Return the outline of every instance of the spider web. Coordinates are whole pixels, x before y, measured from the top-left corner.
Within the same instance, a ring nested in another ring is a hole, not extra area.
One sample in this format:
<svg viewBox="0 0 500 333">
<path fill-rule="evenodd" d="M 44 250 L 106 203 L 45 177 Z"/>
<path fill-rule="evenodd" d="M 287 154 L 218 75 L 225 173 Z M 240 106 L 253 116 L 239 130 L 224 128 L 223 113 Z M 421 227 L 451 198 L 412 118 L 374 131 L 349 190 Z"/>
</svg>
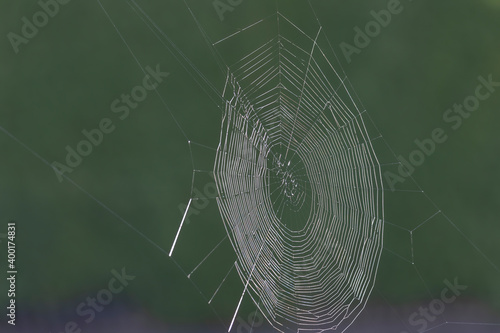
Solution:
<svg viewBox="0 0 500 333">
<path fill-rule="evenodd" d="M 193 166 L 191 191 L 169 253 L 171 257 L 213 309 L 217 299 L 234 299 L 234 310 L 230 324 L 222 319 L 229 331 L 233 330 L 246 295 L 274 328 L 280 331 L 301 331 L 346 330 L 362 311 L 374 286 L 382 247 L 392 258 L 381 262 L 381 269 L 398 271 L 406 280 L 406 285 L 434 299 L 440 292 L 434 288 L 443 278 L 470 277 L 470 267 L 481 266 L 497 277 L 499 270 L 495 263 L 432 201 L 411 176 L 402 188 L 389 192 L 383 188 L 381 170 L 394 170 L 402 166 L 356 95 L 336 56 L 313 8 L 309 8 L 309 27 L 299 27 L 279 9 L 213 42 L 188 3 L 185 4 L 225 79 L 222 92 L 205 76 L 136 2 L 132 1 L 130 5 L 158 39 L 176 58 L 221 111 L 218 146 L 192 140 L 181 124 L 177 123 L 188 144 Z M 201 253 L 187 256 L 190 235 L 182 227 L 201 216 L 191 216 L 194 210 L 200 211 L 209 205 L 199 189 L 211 184 L 212 178 L 216 187 L 210 200 L 216 202 L 222 221 L 211 221 L 211 226 L 224 225 L 225 235 L 219 240 L 209 239 L 208 249 L 198 244 Z M 449 260 L 445 251 L 438 251 L 432 259 L 422 255 L 424 248 L 440 248 L 445 241 L 470 247 L 471 256 L 445 272 L 432 269 L 429 263 Z M 446 327 L 500 327 L 500 325 L 473 318 L 450 318 L 443 315 L 430 330 Z M 394 208 L 407 201 L 420 208 L 411 217 Z M 226 259 L 230 267 L 224 272 L 210 270 L 211 262 Z M 243 291 L 236 297 L 220 295 L 224 292 L 234 296 L 234 288 L 227 287 L 236 276 Z M 390 306 L 406 329 L 411 330 L 405 319 L 406 313 Z M 236 258 L 227 259 L 229 245 Z M 441 234 L 441 239 L 429 239 L 429 234 Z M 227 312 L 215 311 L 226 319 Z M 193 274 L 205 277 L 195 281 Z M 391 204 L 384 208 L 384 199 Z"/>
<path fill-rule="evenodd" d="M 382 243 L 382 204 L 380 168 L 365 130 L 362 116 L 350 97 L 344 80 L 330 64 L 318 43 L 319 30 L 314 39 L 306 35 L 278 12 L 276 16 L 267 19 L 277 22 L 279 33 L 230 67 L 224 90 L 226 105 L 214 171 L 219 196 L 217 202 L 231 242 L 237 256 L 236 268 L 247 291 L 269 321 L 279 330 L 305 330 L 318 331 L 348 326 L 364 305 L 373 285 Z M 300 34 L 309 45 L 298 45 L 285 36 L 286 30 Z"/>
</svg>

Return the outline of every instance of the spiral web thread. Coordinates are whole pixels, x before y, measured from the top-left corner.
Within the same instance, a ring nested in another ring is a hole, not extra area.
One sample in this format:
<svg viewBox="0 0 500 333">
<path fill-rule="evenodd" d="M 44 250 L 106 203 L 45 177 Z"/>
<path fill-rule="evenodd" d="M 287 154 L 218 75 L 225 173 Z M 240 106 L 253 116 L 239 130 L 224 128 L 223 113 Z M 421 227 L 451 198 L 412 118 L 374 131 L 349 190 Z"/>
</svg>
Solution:
<svg viewBox="0 0 500 333">
<path fill-rule="evenodd" d="M 419 256 L 420 246 L 431 246 L 425 230 L 435 228 L 460 237 L 476 256 L 466 260 L 470 264 L 480 262 L 498 275 L 500 269 L 427 195 L 410 175 L 407 189 L 395 189 L 390 201 L 410 200 L 420 207 L 418 214 L 411 218 L 397 219 L 397 214 L 391 214 L 390 223 L 385 217 L 383 201 L 392 192 L 383 192 L 379 169 L 394 170 L 402 166 L 391 148 L 357 98 L 348 92 L 354 92 L 334 53 L 314 11 L 320 29 L 316 34 L 306 33 L 278 12 L 213 43 L 188 4 L 184 2 L 221 69 L 228 68 L 224 91 L 220 92 L 142 9 L 134 0 L 130 5 L 158 39 L 175 57 L 212 100 L 223 97 L 220 143 L 217 149 L 192 141 L 162 97 L 158 96 L 188 143 L 192 161 L 194 147 L 203 147 L 214 151 L 216 162 L 213 170 L 219 193 L 217 201 L 227 234 L 187 273 L 172 255 L 190 210 L 202 199 L 196 194 L 195 180 L 203 171 L 193 167 L 191 194 L 169 253 L 170 258 L 188 278 L 218 316 L 212 303 L 235 270 L 244 287 L 229 327 L 230 332 L 246 293 L 270 323 L 277 331 L 306 331 L 317 332 L 331 329 L 344 331 L 360 313 L 372 289 L 382 246 L 382 228 L 389 228 L 389 235 L 397 235 L 402 247 L 385 240 L 383 246 L 401 273 L 409 268 L 408 287 L 420 285 L 430 298 L 436 295 L 427 284 L 444 277 L 426 269 L 428 261 L 448 260 L 444 252 L 437 251 L 434 258 Z M 234 62 L 223 60 L 215 47 L 237 38 L 243 33 L 272 20 L 278 22 L 278 33 Z M 227 272 L 211 272 L 222 277 L 215 289 L 206 289 L 192 280 L 193 273 L 198 272 L 223 245 L 226 239 L 230 240 L 237 257 Z M 451 318 L 443 314 L 429 331 L 446 326 L 498 328 L 500 324 L 464 318 Z M 98 1 L 111 22 L 143 72 L 144 68 L 111 17 Z M 397 318 L 408 331 L 407 314 L 396 311 Z M 464 274 L 468 267 L 464 264 L 453 267 L 454 274 Z M 381 148 L 386 150 L 382 164 L 377 161 L 374 151 L 379 155 Z M 370 124 L 377 137 L 369 137 L 364 124 Z M 325 56 L 326 44 L 334 57 Z"/>
<path fill-rule="evenodd" d="M 318 43 L 318 35 L 312 39 L 278 13 L 276 17 L 304 36 L 309 45 L 298 45 L 281 33 L 256 49 L 230 68 L 224 92 L 226 106 L 222 121 L 220 143 L 218 148 L 214 173 L 219 195 L 217 202 L 233 247 L 238 256 L 236 267 L 245 288 L 266 317 L 276 329 L 317 331 L 346 327 L 361 311 L 372 289 L 382 245 L 382 188 L 380 168 L 364 126 L 362 115 L 352 100 L 342 77 L 329 62 Z"/>
</svg>

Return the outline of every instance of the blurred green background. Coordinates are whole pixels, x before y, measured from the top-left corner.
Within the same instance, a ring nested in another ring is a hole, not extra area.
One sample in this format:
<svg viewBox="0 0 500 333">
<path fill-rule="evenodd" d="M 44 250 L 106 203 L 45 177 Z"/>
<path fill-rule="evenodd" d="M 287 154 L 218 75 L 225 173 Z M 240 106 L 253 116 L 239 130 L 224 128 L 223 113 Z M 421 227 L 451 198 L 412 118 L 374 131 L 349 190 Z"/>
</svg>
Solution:
<svg viewBox="0 0 500 333">
<path fill-rule="evenodd" d="M 42 7 L 35 1 L 5 1 L 0 4 L 1 47 L 0 144 L 3 159 L 0 165 L 0 233 L 5 233 L 9 220 L 17 220 L 18 306 L 18 330 L 35 327 L 62 332 L 66 321 L 73 320 L 83 324 L 74 311 L 78 304 L 108 285 L 112 269 L 125 269 L 136 277 L 98 317 L 104 321 L 113 313 L 139 313 L 165 327 L 216 324 L 219 316 L 226 325 L 242 292 L 241 282 L 233 275 L 212 309 L 199 293 L 209 297 L 225 275 L 235 257 L 228 243 L 190 280 L 186 276 L 223 236 L 225 232 L 214 200 L 185 225 L 172 261 L 168 253 L 190 195 L 193 168 L 209 169 L 213 152 L 194 147 L 192 159 L 187 139 L 216 148 L 221 122 L 217 97 L 187 65 L 187 58 L 221 92 L 225 79 L 189 10 L 194 13 L 211 43 L 277 11 L 274 2 L 245 0 L 225 13 L 221 22 L 211 1 L 140 1 L 139 4 L 186 58 L 159 40 L 128 3 L 102 0 L 102 4 L 120 32 L 120 36 L 97 1 L 72 1 L 59 7 L 59 12 L 15 53 L 7 35 L 11 32 L 21 35 L 22 17 L 30 18 Z M 317 15 L 354 88 L 385 139 L 398 155 L 406 156 L 415 149 L 414 140 L 429 137 L 433 128 L 446 126 L 441 119 L 445 110 L 474 92 L 478 75 L 500 79 L 500 0 L 456 1 L 400 1 L 404 9 L 349 63 L 342 56 L 339 43 L 353 43 L 355 25 L 361 27 L 373 19 L 369 11 L 386 9 L 388 1 L 349 1 L 311 1 Z M 450 138 L 414 172 L 414 177 L 433 201 L 494 264 L 499 267 L 499 155 L 500 91 L 493 94 L 457 131 L 448 131 Z M 442 218 L 415 233 L 413 246 L 419 269 L 384 250 L 375 289 L 369 304 L 398 312 L 403 321 L 422 303 L 426 304 L 443 289 L 443 280 L 457 277 L 470 287 L 461 300 L 484 310 L 462 311 L 463 321 L 500 321 L 500 273 L 454 228 Z M 72 180 L 59 182 L 53 169 L 46 162 L 64 162 L 67 144 L 74 148 L 84 137 L 81 131 L 95 129 L 103 118 L 111 119 L 116 128 L 67 176 Z M 158 94 L 152 92 L 122 121 L 111 109 L 111 102 L 142 82 L 144 74 L 140 66 L 157 66 L 169 74 L 158 87 Z M 418 225 L 435 210 L 423 196 L 396 192 L 387 194 L 387 215 L 409 219 L 400 225 Z M 315 23 L 308 4 L 302 1 L 281 1 L 278 6 L 295 22 L 313 27 Z M 386 228 L 386 247 L 400 253 L 412 250 L 408 233 Z M 212 181 L 209 177 L 196 177 L 195 186 L 201 189 Z M 7 304 L 6 288 L 1 283 L 0 303 Z M 4 268 L 6 248 L 3 240 L 0 267 Z M 248 300 L 242 311 L 254 309 Z M 399 321 L 393 331 L 406 329 Z M 1 269 L 0 280 L 5 281 L 5 269 Z M 126 222 L 141 232 L 145 238 L 128 226 Z M 93 332 L 92 322 L 84 330 Z"/>
</svg>

